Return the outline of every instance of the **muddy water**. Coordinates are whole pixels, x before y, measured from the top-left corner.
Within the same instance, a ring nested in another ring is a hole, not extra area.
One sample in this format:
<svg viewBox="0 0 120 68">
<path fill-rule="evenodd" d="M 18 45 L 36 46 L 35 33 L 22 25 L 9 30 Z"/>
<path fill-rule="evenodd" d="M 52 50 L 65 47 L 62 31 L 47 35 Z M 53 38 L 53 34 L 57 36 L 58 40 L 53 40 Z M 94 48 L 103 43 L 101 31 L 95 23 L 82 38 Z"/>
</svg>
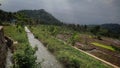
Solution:
<svg viewBox="0 0 120 68">
<path fill-rule="evenodd" d="M 63 68 L 62 64 L 59 63 L 56 59 L 44 46 L 40 41 L 35 38 L 34 37 L 34 36 L 26 26 L 25 29 L 25 30 L 27 33 L 28 38 L 31 45 L 33 47 L 37 46 L 38 48 L 38 50 L 35 55 L 37 56 L 37 60 L 35 61 L 39 62 L 42 62 L 41 65 L 42 68 Z"/>
<path fill-rule="evenodd" d="M 8 48 L 7 56 L 6 61 L 6 67 L 4 68 L 11 68 L 12 64 L 12 58 L 13 54 L 12 54 L 10 49 Z"/>
</svg>

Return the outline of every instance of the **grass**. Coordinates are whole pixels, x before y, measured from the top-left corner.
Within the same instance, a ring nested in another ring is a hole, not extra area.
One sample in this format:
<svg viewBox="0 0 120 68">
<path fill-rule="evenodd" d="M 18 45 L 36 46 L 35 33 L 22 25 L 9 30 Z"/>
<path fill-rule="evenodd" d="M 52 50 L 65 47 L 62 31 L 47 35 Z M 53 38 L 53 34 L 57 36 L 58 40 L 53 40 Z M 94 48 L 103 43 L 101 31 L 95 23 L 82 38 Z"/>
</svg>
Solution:
<svg viewBox="0 0 120 68">
<path fill-rule="evenodd" d="M 34 48 L 32 48 L 29 44 L 28 39 L 26 33 L 24 29 L 24 26 L 4 26 L 4 31 L 5 35 L 11 37 L 13 40 L 18 42 L 18 44 L 13 46 L 14 51 L 13 56 L 13 61 L 16 63 L 13 63 L 13 68 L 34 68 L 34 67 L 36 64 L 35 59 L 36 61 L 36 57 L 34 56 L 35 52 Z"/>
<path fill-rule="evenodd" d="M 27 36 L 24 30 L 24 27 L 19 27 L 19 29 L 15 26 L 4 26 L 4 31 L 5 35 L 11 37 L 14 41 L 18 41 L 19 44 L 28 44 Z M 22 32 L 19 32 L 20 29 Z"/>
<path fill-rule="evenodd" d="M 54 27 L 54 26 L 40 25 L 38 26 L 32 27 L 30 28 L 31 30 L 38 39 L 42 41 L 44 45 L 48 48 L 48 50 L 52 52 L 61 63 L 63 63 L 66 68 L 111 68 L 111 67 L 103 63 L 98 60 L 97 60 L 92 57 L 89 57 L 91 56 L 85 54 L 81 52 L 66 44 L 65 44 L 62 42 L 54 38 L 52 38 L 54 37 L 50 35 L 50 33 L 49 29 L 52 27 Z M 60 33 L 61 32 L 67 32 L 67 30 L 62 30 L 63 28 L 59 28 L 61 29 Z M 68 33 L 72 31 L 68 30 L 69 31 Z M 55 26 L 56 27 L 58 28 L 60 27 Z"/>
<path fill-rule="evenodd" d="M 101 44 L 96 42 L 92 42 L 94 43 L 90 43 L 96 46 L 102 47 L 103 48 L 108 49 L 112 51 L 116 51 L 115 50 L 112 46 L 107 46 L 109 45 Z"/>
</svg>

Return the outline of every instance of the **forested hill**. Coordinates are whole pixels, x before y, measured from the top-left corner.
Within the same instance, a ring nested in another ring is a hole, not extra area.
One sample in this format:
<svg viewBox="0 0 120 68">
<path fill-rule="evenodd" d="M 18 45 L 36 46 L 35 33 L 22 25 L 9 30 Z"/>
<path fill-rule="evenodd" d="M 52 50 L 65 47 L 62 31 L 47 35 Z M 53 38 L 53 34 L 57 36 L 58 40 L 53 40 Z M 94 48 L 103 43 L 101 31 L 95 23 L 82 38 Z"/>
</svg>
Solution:
<svg viewBox="0 0 120 68">
<path fill-rule="evenodd" d="M 108 29 L 108 30 L 120 32 L 120 25 L 118 24 L 102 24 L 101 27 Z"/>
<path fill-rule="evenodd" d="M 116 37 L 120 37 L 120 25 L 118 24 L 102 24 L 101 27 L 106 29 L 110 31 L 108 32 L 113 35 L 112 36 Z"/>
<path fill-rule="evenodd" d="M 16 23 L 32 24 L 48 24 L 52 25 L 50 24 L 57 25 L 61 25 L 62 23 L 51 14 L 47 12 L 43 9 L 39 9 L 41 10 L 22 10 L 15 12 L 8 12 L 1 10 L 0 11 L 0 21 L 5 22 L 11 22 L 16 21 Z"/>
<path fill-rule="evenodd" d="M 31 18 L 37 21 L 38 23 L 41 22 L 49 24 L 60 24 L 61 22 L 49 13 L 44 10 L 45 9 L 42 9 L 38 10 L 21 10 L 16 13 L 20 14 L 18 13 L 23 14 L 28 18 Z"/>
<path fill-rule="evenodd" d="M 7 11 L 0 10 L 0 21 L 10 21 L 10 20 L 15 18 L 15 17 L 14 13 L 10 12 L 5 12 Z"/>
</svg>

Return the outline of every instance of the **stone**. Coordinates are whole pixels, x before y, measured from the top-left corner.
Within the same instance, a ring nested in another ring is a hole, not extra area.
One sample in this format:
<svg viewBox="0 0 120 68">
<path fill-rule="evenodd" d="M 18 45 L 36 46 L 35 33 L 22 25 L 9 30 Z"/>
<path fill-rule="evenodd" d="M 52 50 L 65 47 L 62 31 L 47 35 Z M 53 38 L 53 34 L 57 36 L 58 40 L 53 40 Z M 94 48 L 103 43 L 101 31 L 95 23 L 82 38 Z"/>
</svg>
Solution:
<svg viewBox="0 0 120 68">
<path fill-rule="evenodd" d="M 5 68 L 6 60 L 7 51 L 7 47 L 5 41 L 4 35 L 3 26 L 0 26 L 0 68 Z"/>
</svg>

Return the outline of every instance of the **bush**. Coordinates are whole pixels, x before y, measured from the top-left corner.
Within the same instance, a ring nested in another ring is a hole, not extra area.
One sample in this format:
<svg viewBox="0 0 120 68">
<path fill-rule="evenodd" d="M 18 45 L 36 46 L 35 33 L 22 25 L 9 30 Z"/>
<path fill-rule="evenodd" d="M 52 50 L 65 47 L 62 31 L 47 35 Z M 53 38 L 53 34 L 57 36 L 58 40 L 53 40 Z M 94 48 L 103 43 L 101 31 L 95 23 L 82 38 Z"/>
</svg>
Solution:
<svg viewBox="0 0 120 68">
<path fill-rule="evenodd" d="M 78 33 L 74 33 L 69 40 L 69 43 L 70 41 L 73 47 L 77 41 L 78 43 L 80 40 L 79 34 Z"/>
<path fill-rule="evenodd" d="M 36 61 L 36 57 L 34 55 L 35 51 L 36 50 L 32 49 L 32 47 L 28 45 L 24 45 L 24 48 L 22 45 L 22 48 L 16 50 L 16 53 L 15 51 L 13 58 L 14 56 L 14 62 L 15 60 L 14 67 L 15 68 L 34 68 L 34 67 L 36 64 L 35 59 Z"/>
<path fill-rule="evenodd" d="M 70 54 L 66 52 L 63 51 L 62 50 L 58 56 L 58 59 L 63 63 L 64 63 L 66 68 L 79 68 L 80 66 L 80 64 L 79 61 L 80 63 L 79 59 L 78 59 L 74 56 L 70 56 Z M 64 54 L 64 55 L 63 56 L 63 54 Z"/>
</svg>

